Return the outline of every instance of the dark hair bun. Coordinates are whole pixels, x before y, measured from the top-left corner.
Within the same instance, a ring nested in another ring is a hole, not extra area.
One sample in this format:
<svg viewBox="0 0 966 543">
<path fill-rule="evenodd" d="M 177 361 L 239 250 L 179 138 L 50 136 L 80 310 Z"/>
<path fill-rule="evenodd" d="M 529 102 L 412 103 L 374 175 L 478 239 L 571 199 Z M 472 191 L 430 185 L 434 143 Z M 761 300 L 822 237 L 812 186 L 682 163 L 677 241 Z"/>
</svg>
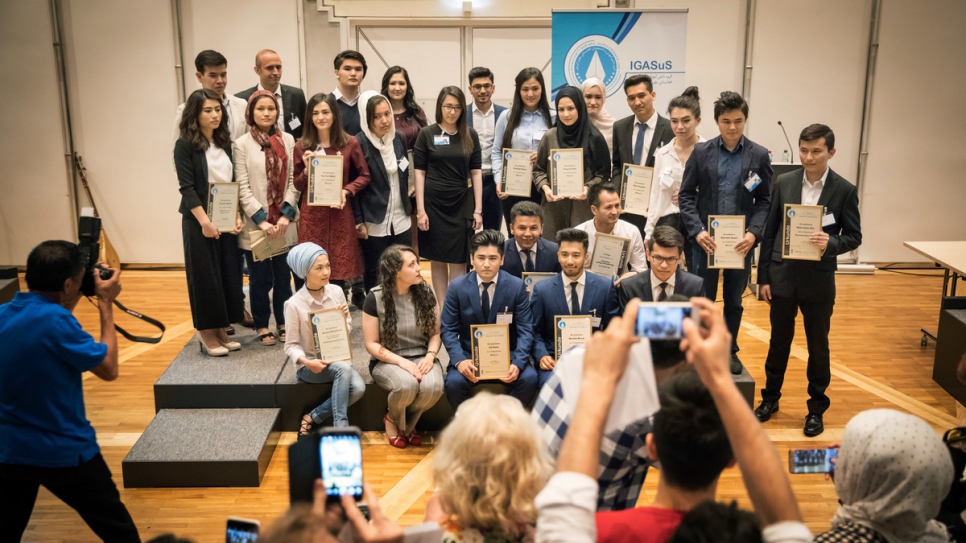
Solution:
<svg viewBox="0 0 966 543">
<path fill-rule="evenodd" d="M 688 86 L 681 95 L 684 96 L 690 97 L 696 100 L 700 100 L 698 87 L 694 86 Z"/>
</svg>

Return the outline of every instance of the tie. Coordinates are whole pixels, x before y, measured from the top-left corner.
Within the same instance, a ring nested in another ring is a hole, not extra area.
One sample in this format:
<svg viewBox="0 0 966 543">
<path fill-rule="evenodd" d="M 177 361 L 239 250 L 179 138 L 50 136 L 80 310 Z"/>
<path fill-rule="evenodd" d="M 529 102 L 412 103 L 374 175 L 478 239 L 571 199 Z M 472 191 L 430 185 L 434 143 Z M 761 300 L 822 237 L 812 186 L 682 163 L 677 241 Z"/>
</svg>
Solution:
<svg viewBox="0 0 966 543">
<path fill-rule="evenodd" d="M 643 155 L 644 139 L 644 135 L 647 128 L 647 124 L 638 122 L 637 124 L 638 130 L 638 136 L 635 142 L 633 157 L 634 164 L 638 165 L 642 164 L 641 160 Z"/>
<path fill-rule="evenodd" d="M 571 292 L 571 314 L 576 315 L 580 314 L 579 301 L 577 291 L 577 287 L 579 283 L 576 281 L 570 282 Z"/>
<path fill-rule="evenodd" d="M 482 282 L 483 289 L 481 297 L 482 312 L 484 317 L 484 320 L 487 324 L 489 320 L 490 303 L 490 299 L 488 289 L 494 282 Z"/>
<path fill-rule="evenodd" d="M 667 281 L 659 284 L 659 288 L 662 290 L 658 296 L 657 301 L 659 302 L 667 300 L 668 297 L 666 289 L 668 285 Z"/>
<path fill-rule="evenodd" d="M 526 253 L 525 270 L 527 272 L 534 272 L 534 264 L 532 258 L 532 250 L 525 250 L 524 252 Z"/>
</svg>

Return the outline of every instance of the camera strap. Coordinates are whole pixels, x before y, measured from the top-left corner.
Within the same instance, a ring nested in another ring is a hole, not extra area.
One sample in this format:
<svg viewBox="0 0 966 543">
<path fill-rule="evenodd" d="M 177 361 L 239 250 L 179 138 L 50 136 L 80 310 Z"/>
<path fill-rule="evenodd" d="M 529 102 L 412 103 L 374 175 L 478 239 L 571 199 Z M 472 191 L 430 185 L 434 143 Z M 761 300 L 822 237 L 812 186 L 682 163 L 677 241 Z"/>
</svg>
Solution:
<svg viewBox="0 0 966 543">
<path fill-rule="evenodd" d="M 152 344 L 156 344 L 160 342 L 166 329 L 162 322 L 130 309 L 123 305 L 115 299 L 113 302 L 117 307 L 126 313 L 134 317 L 144 321 L 160 329 L 161 333 L 158 337 L 152 337 L 136 336 L 128 332 L 121 327 L 115 324 L 116 331 L 129 340 L 135 342 L 147 343 Z M 89 296 L 88 301 L 96 305 Z"/>
</svg>

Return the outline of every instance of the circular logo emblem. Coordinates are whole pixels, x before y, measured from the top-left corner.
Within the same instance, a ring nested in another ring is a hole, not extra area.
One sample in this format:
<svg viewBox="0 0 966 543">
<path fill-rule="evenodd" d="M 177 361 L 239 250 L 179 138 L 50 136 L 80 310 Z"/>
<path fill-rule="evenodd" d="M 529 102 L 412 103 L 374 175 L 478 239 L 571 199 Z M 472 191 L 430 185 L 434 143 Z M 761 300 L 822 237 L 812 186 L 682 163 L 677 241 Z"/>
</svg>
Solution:
<svg viewBox="0 0 966 543">
<path fill-rule="evenodd" d="M 506 160 L 510 160 L 512 157 L 512 153 L 508 153 L 510 152 L 506 153 L 505 158 Z"/>
<path fill-rule="evenodd" d="M 533 279 L 532 277 L 528 277 L 525 279 L 525 283 L 528 285 L 532 285 L 533 281 Z"/>
<path fill-rule="evenodd" d="M 566 323 L 565 321 L 561 321 L 558 323 L 558 327 L 562 329 L 566 328 Z"/>
<path fill-rule="evenodd" d="M 319 324 L 320 320 L 318 316 L 314 316 L 312 320 L 313 324 Z"/>
<path fill-rule="evenodd" d="M 625 172 L 625 173 L 628 177 L 632 175 L 632 169 L 628 168 Z"/>
<path fill-rule="evenodd" d="M 555 153 L 553 157 L 554 162 L 555 161 L 559 161 L 560 159 L 560 155 L 559 153 Z"/>
<path fill-rule="evenodd" d="M 474 335 L 475 335 L 476 338 L 481 338 L 483 334 L 483 332 L 479 330 L 477 330 Z"/>
<path fill-rule="evenodd" d="M 312 162 L 312 166 L 316 166 L 315 167 L 319 166 L 319 162 L 320 163 L 318 159 L 313 159 Z"/>
<path fill-rule="evenodd" d="M 580 88 L 583 82 L 590 78 L 597 78 L 606 86 L 605 93 L 608 97 L 621 87 L 622 81 L 618 78 L 620 62 L 616 52 L 617 44 L 608 37 L 600 35 L 592 35 L 584 38 L 575 43 L 567 53 L 565 61 L 565 76 L 568 84 Z"/>
<path fill-rule="evenodd" d="M 213 195 L 214 194 L 218 194 L 218 188 L 216 187 L 212 187 L 211 191 Z"/>
<path fill-rule="evenodd" d="M 713 222 L 712 220 L 711 226 L 714 228 L 718 228 L 719 224 L 720 223 L 716 220 L 714 220 Z"/>
<path fill-rule="evenodd" d="M 789 209 L 787 213 L 788 217 L 794 217 L 796 216 L 796 212 L 792 209 Z"/>
</svg>

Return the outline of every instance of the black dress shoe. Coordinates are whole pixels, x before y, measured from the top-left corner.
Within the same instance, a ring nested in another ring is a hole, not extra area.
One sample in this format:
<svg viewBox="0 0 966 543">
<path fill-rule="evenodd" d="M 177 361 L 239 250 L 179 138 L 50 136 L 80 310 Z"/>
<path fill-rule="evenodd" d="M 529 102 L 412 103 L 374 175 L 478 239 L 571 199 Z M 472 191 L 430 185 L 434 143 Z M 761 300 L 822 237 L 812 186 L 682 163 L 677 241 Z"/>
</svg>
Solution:
<svg viewBox="0 0 966 543">
<path fill-rule="evenodd" d="M 771 418 L 772 414 L 779 411 L 779 405 L 778 401 L 771 401 L 763 400 L 758 407 L 754 410 L 755 415 L 760 422 L 766 422 Z"/>
<path fill-rule="evenodd" d="M 821 415 L 810 414 L 805 418 L 804 434 L 809 437 L 813 437 L 823 433 L 824 429 L 823 421 Z"/>
<path fill-rule="evenodd" d="M 741 375 L 743 366 L 742 363 L 735 353 L 732 353 L 730 361 L 730 370 L 731 374 L 736 375 Z"/>
</svg>

